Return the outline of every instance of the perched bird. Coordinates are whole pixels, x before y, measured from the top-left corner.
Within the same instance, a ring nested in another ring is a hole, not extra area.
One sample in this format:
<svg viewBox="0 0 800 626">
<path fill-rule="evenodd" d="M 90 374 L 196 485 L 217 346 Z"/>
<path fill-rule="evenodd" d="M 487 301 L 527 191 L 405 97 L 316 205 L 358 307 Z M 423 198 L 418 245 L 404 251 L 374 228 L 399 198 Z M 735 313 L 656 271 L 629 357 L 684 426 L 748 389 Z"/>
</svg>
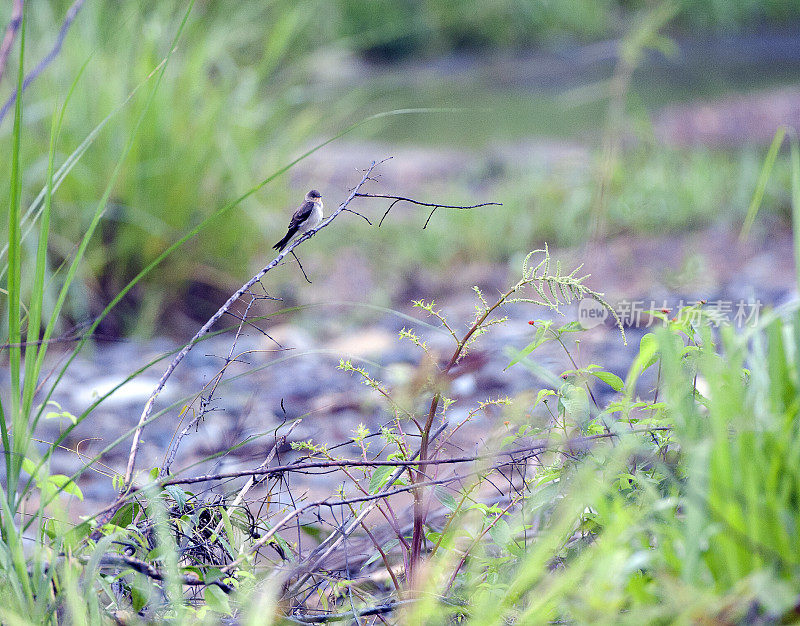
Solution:
<svg viewBox="0 0 800 626">
<path fill-rule="evenodd" d="M 300 235 L 320 224 L 323 218 L 323 203 L 319 191 L 311 189 L 306 195 L 303 203 L 292 216 L 286 235 L 272 247 L 281 252 L 286 246 L 296 235 Z"/>
</svg>

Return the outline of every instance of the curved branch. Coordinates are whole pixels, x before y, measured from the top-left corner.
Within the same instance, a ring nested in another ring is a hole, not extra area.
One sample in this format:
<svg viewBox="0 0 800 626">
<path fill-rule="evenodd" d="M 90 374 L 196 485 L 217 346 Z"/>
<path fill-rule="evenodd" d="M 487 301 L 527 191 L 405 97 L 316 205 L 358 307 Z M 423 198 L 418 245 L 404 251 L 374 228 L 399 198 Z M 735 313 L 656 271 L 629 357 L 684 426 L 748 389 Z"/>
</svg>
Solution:
<svg viewBox="0 0 800 626">
<path fill-rule="evenodd" d="M 440 208 L 437 204 L 431 211 L 424 225 L 423 226 L 423 230 L 427 228 L 428 225 L 436 210 L 436 209 Z"/>
<path fill-rule="evenodd" d="M 400 199 L 396 199 L 391 203 L 382 217 L 378 225 L 380 227 L 382 224 L 385 218 L 393 207 L 399 202 L 402 200 Z"/>
</svg>

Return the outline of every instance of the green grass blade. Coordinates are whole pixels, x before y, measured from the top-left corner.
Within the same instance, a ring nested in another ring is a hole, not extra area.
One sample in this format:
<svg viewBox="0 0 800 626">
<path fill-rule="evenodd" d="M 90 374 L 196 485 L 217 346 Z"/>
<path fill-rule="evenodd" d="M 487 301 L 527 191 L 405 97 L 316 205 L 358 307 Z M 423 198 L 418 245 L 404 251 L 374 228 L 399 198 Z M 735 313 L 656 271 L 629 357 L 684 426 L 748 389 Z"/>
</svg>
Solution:
<svg viewBox="0 0 800 626">
<path fill-rule="evenodd" d="M 11 388 L 10 409 L 10 418 L 14 433 L 13 440 L 9 447 L 9 434 L 5 422 L 2 434 L 7 466 L 7 492 L 11 500 L 16 490 L 21 459 L 16 454 L 24 452 L 27 436 L 21 420 L 20 406 L 21 340 L 21 247 L 19 225 L 19 217 L 21 186 L 20 161 L 22 109 L 24 70 L 24 55 L 26 22 L 25 18 L 27 11 L 23 10 L 23 15 L 20 31 L 20 55 L 18 67 L 17 93 L 13 129 L 8 227 L 9 263 L 9 273 L 7 282 L 8 298 L 9 348 L 9 361 Z"/>
<path fill-rule="evenodd" d="M 40 224 L 33 288 L 31 294 L 30 299 L 25 357 L 25 374 L 22 404 L 22 413 L 26 418 L 29 414 L 38 378 L 38 369 L 36 365 L 40 363 L 39 354 L 43 356 L 47 347 L 47 343 L 37 344 L 41 327 L 42 315 L 42 309 L 44 298 L 44 281 L 47 264 L 47 248 L 49 236 L 51 203 L 55 148 L 58 128 L 58 116 L 54 113 L 52 121 L 48 159 L 47 190 L 42 218 Z"/>
<path fill-rule="evenodd" d="M 791 135 L 790 144 L 791 182 L 792 214 L 793 236 L 795 259 L 796 280 L 798 289 L 800 292 L 800 145 L 799 147 L 796 131 Z"/>
<path fill-rule="evenodd" d="M 780 126 L 776 132 L 768 151 L 758 178 L 755 190 L 749 206 L 747 214 L 740 232 L 740 240 L 744 241 L 749 235 L 751 229 L 762 203 L 763 197 L 781 145 L 786 134 L 786 127 Z"/>
<path fill-rule="evenodd" d="M 138 132 L 158 89 L 166 69 L 168 60 L 176 49 L 177 42 L 187 22 L 194 3 L 192 0 L 189 4 L 178 29 L 170 45 L 169 50 L 163 62 L 159 65 L 160 69 L 143 107 L 137 118 L 130 136 L 117 161 L 115 168 L 110 177 L 103 194 L 98 202 L 91 222 L 72 261 L 43 335 L 42 343 L 46 344 L 52 336 L 59 316 L 67 296 L 68 291 L 74 279 L 90 240 L 104 213 L 105 206 L 120 172 L 125 159 L 135 143 Z M 72 356 L 62 370 L 59 379 L 77 352 L 102 318 L 99 318 L 76 348 Z M 32 422 L 32 429 L 37 425 L 46 404 L 46 400 Z M 36 369 L 41 367 L 42 359 L 44 352 L 40 351 Z"/>
</svg>

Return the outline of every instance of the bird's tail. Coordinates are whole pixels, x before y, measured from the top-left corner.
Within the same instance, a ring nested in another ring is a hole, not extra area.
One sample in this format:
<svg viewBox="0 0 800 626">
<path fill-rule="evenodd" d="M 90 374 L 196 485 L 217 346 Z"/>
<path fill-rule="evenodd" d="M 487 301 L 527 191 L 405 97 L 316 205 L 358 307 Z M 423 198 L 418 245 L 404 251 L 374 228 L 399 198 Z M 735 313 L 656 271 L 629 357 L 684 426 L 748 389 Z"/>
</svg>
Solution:
<svg viewBox="0 0 800 626">
<path fill-rule="evenodd" d="M 272 247 L 279 252 L 281 252 L 292 238 L 297 231 L 290 229 L 284 237 Z"/>
</svg>

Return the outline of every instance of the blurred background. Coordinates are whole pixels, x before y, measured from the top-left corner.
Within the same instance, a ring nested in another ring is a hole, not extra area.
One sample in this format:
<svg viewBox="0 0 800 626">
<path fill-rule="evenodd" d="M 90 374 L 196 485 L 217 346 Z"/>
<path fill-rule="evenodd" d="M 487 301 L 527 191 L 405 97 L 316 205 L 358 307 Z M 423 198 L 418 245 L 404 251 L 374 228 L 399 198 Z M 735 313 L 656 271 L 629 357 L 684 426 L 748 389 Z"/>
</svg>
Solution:
<svg viewBox="0 0 800 626">
<path fill-rule="evenodd" d="M 780 123 L 800 126 L 800 0 L 562 0 L 462 0 L 274 0 L 233 3 L 198 1 L 111 196 L 101 229 L 92 241 L 80 288 L 73 290 L 69 312 L 75 324 L 93 318 L 138 271 L 191 227 L 303 152 L 372 115 L 400 109 L 436 109 L 371 119 L 270 183 L 167 259 L 126 297 L 100 328 L 107 336 L 147 336 L 189 332 L 266 260 L 307 188 L 320 188 L 329 208 L 340 202 L 371 160 L 394 155 L 370 190 L 454 204 L 496 201 L 504 205 L 469 212 L 439 211 L 423 233 L 426 211 L 399 204 L 379 230 L 350 214 L 301 249 L 304 265 L 315 284 L 310 291 L 294 267 L 271 275 L 270 290 L 290 301 L 371 299 L 385 306 L 408 301 L 421 281 L 468 285 L 510 266 L 516 274 L 520 258 L 543 243 L 574 250 L 581 261 L 603 259 L 595 246 L 632 249 L 626 238 L 705 232 L 686 252 L 674 241 L 652 258 L 645 247 L 634 266 L 662 264 L 663 274 L 649 277 L 678 289 L 682 281 L 703 280 L 722 259 L 703 257 L 703 248 L 742 224 L 767 147 Z M 131 3 L 85 0 L 56 57 L 25 93 L 23 206 L 28 206 L 44 184 L 51 114 L 85 66 L 67 110 L 57 158 L 57 167 L 108 114 L 114 115 L 56 193 L 51 268 L 72 256 L 144 102 L 146 89 L 129 96 L 163 59 L 187 5 L 168 1 Z M 29 6 L 27 70 L 51 50 L 71 2 L 44 2 Z M 759 223 L 773 234 L 788 225 L 788 161 L 781 153 L 769 182 Z M 16 49 L 0 86 L 0 101 L 5 102 L 13 88 Z M 0 148 L 9 153 L 13 111 L 0 122 Z M 376 201 L 359 202 L 366 215 L 378 218 L 387 206 Z M 7 195 L 9 171 L 0 167 L 0 193 Z M 621 280 L 610 268 L 595 287 Z M 8 23 L 11 2 L 0 7 L 0 22 Z"/>
<path fill-rule="evenodd" d="M 340 357 L 368 359 L 368 370 L 394 386 L 413 380 L 420 351 L 396 337 L 415 315 L 411 299 L 435 300 L 459 329 L 474 317 L 474 284 L 491 297 L 518 280 L 523 257 L 546 243 L 568 271 L 582 262 L 591 284 L 613 304 L 624 299 L 671 307 L 701 299 L 778 304 L 794 296 L 788 154 L 780 150 L 765 187 L 759 216 L 747 239 L 739 237 L 771 141 L 781 124 L 800 128 L 800 0 L 282 0 L 219 2 L 197 0 L 118 178 L 69 298 L 61 333 L 91 322 L 136 274 L 192 228 L 307 151 L 350 129 L 264 186 L 188 241 L 138 283 L 101 324 L 94 344 L 73 363 L 53 398 L 75 415 L 142 366 L 184 343 L 238 287 L 274 257 L 272 249 L 308 188 L 320 189 L 329 212 L 346 197 L 371 161 L 392 156 L 366 190 L 448 204 L 503 203 L 469 211 L 438 210 L 424 231 L 427 209 L 399 203 L 378 229 L 387 201 L 361 198 L 354 204 L 374 225 L 349 212 L 298 249 L 310 285 L 292 260 L 268 275 L 263 287 L 282 302 L 258 301 L 251 314 L 306 304 L 265 324 L 279 346 L 295 349 L 262 367 L 277 344 L 257 332 L 242 338 L 239 348 L 262 351 L 229 372 L 230 386 L 215 400 L 227 419 L 205 421 L 187 462 L 201 459 L 293 416 L 337 417 L 304 422 L 293 435 L 344 440 L 362 419 L 377 429 L 387 416 L 353 376 L 334 367 Z M 45 184 L 51 117 L 77 79 L 56 150 L 56 168 L 88 139 L 93 141 L 54 195 L 47 285 L 53 298 L 144 106 L 150 84 L 138 89 L 167 54 L 188 5 L 184 2 L 82 0 L 29 3 L 25 71 L 30 71 L 52 50 L 69 10 L 76 11 L 60 50 L 24 93 L 22 207 L 29 207 Z M 530 321 L 544 314 L 531 307 L 516 310 L 509 324 L 489 334 L 453 386 L 462 411 L 472 402 L 502 395 L 524 398 L 503 419 L 527 424 L 525 394 L 535 394 L 537 373 L 508 366 L 508 348 L 518 350 L 531 341 Z M 166 365 L 162 362 L 119 390 L 63 444 L 93 454 L 132 425 Z M 178 408 L 216 376 L 231 338 L 193 350 L 160 398 L 174 404 L 170 420 L 148 432 L 145 467 L 154 466 L 176 430 Z M 629 349 L 613 328 L 583 336 L 579 363 L 597 362 L 623 377 L 644 329 L 629 329 Z M 0 103 L 13 92 L 17 46 L 0 83 Z M 10 155 L 13 113 L 0 120 L 0 151 Z M 0 196 L 9 197 L 9 166 L 0 167 Z M 82 459 L 66 454 L 61 472 L 80 470 Z M 545 354 L 538 362 L 553 372 L 568 366 Z M 490 430 L 478 419 L 475 433 L 462 433 L 473 443 Z M 110 481 L 101 477 L 91 492 L 102 501 L 99 488 L 113 494 Z M 124 451 L 113 451 L 103 460 L 120 470 Z M 235 454 L 257 459 L 264 452 L 241 446 Z M 29 262 L 35 251 L 35 228 L 26 238 Z M 0 5 L 1 24 L 9 20 L 11 2 Z M 56 433 L 68 423 L 54 419 L 45 425 Z M 450 349 L 433 335 L 429 343 L 436 351 Z M 49 352 L 57 366 L 64 351 Z"/>
</svg>

